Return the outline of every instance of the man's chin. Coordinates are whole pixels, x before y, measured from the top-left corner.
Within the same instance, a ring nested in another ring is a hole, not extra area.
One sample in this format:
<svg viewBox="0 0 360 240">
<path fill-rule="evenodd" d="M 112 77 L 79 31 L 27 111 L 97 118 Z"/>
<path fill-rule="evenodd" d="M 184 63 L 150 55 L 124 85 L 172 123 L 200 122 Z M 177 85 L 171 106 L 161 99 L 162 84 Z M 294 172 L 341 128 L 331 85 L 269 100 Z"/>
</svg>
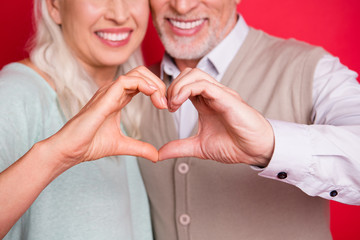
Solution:
<svg viewBox="0 0 360 240">
<path fill-rule="evenodd" d="M 166 51 L 170 56 L 176 59 L 190 60 L 199 59 L 200 59 L 207 54 L 208 50 L 207 48 L 204 48 L 204 45 L 197 47 L 194 45 L 190 43 L 191 44 L 169 44 L 163 43 Z"/>
<path fill-rule="evenodd" d="M 165 34 L 159 36 L 164 46 L 167 53 L 172 57 L 176 59 L 190 60 L 201 59 L 215 47 L 218 41 L 214 36 L 208 36 L 204 38 L 186 37 L 172 36 L 168 36 Z"/>
</svg>

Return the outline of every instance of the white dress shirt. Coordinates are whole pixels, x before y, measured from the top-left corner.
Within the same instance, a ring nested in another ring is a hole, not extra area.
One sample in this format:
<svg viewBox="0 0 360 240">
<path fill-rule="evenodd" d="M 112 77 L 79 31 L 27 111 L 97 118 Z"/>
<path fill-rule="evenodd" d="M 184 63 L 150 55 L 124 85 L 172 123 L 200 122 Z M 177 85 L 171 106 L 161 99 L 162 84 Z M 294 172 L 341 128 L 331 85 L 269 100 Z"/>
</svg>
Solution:
<svg viewBox="0 0 360 240">
<path fill-rule="evenodd" d="M 272 159 L 265 169 L 252 168 L 260 171 L 260 176 L 282 181 L 297 186 L 309 195 L 316 196 L 349 204 L 360 204 L 360 147 L 356 147 L 360 142 L 360 86 L 356 79 L 358 75 L 340 63 L 339 59 L 330 55 L 324 55 L 317 64 L 313 82 L 313 110 L 312 115 L 313 125 L 307 125 L 274 120 L 269 119 L 275 133 L 275 148 Z M 224 40 L 198 63 L 196 67 L 206 72 L 220 82 L 226 70 L 244 41 L 249 31 L 249 27 L 240 15 L 236 26 Z M 180 138 L 189 137 L 197 121 L 198 114 L 191 101 L 187 100 L 174 115 L 174 119 Z M 162 71 L 175 79 L 180 72 L 169 56 L 165 55 L 162 62 Z"/>
</svg>

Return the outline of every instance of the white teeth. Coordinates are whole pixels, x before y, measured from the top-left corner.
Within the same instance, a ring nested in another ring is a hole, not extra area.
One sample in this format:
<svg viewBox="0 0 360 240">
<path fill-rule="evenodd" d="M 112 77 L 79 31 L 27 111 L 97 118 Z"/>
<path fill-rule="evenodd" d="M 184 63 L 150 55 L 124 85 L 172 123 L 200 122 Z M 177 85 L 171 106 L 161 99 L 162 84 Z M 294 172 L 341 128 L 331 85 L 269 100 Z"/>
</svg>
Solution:
<svg viewBox="0 0 360 240">
<path fill-rule="evenodd" d="M 121 41 L 125 39 L 129 36 L 129 32 L 125 33 L 112 33 L 100 32 L 96 32 L 97 35 L 102 38 L 106 40 L 115 41 Z"/>
<path fill-rule="evenodd" d="M 204 19 L 202 19 L 194 21 L 189 22 L 179 21 L 171 19 L 170 20 L 171 24 L 176 27 L 184 30 L 188 30 L 196 27 L 200 25 L 204 22 Z"/>
</svg>

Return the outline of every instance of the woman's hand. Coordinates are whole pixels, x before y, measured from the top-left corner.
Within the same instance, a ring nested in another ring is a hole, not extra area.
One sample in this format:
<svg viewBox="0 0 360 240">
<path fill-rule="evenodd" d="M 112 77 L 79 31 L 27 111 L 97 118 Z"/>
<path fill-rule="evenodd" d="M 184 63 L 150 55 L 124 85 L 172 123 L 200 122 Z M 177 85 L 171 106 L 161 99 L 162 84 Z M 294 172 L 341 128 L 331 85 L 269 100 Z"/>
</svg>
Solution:
<svg viewBox="0 0 360 240">
<path fill-rule="evenodd" d="M 104 157 L 114 155 L 131 155 L 143 157 L 155 162 L 158 160 L 158 150 L 150 144 L 133 139 L 124 135 L 120 128 L 121 112 L 122 108 L 131 101 L 132 97 L 140 92 L 150 97 L 155 107 L 162 109 L 167 107 L 165 95 L 166 88 L 162 81 L 144 67 L 138 67 L 127 74 L 121 77 L 98 90 L 91 100 L 87 103 L 79 113 L 75 116 L 57 133 L 44 141 L 51 150 L 53 154 L 57 154 L 59 160 L 63 161 L 65 167 L 70 167 L 81 162 L 98 159 Z"/>
<path fill-rule="evenodd" d="M 86 106 L 60 130 L 52 136 L 36 144 L 22 157 L 0 174 L 0 239 L 2 239 L 11 228 L 31 205 L 38 196 L 49 183 L 67 169 L 81 162 L 98 159 L 106 156 L 123 154 L 140 156 L 154 161 L 158 161 L 158 151 L 152 145 L 129 138 L 122 133 L 120 125 L 121 115 L 121 110 L 131 99 L 135 95 L 140 92 L 149 96 L 154 105 L 159 108 L 166 108 L 165 85 L 145 67 L 139 67 L 100 89 L 96 93 Z"/>
</svg>

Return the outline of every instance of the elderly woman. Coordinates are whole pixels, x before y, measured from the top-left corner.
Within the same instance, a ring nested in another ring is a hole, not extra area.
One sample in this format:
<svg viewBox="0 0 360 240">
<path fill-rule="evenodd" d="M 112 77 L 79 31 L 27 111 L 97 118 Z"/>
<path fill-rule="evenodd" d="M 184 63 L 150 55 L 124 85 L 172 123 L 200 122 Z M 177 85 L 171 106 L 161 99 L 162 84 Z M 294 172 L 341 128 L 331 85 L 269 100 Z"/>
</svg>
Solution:
<svg viewBox="0 0 360 240">
<path fill-rule="evenodd" d="M 141 63 L 141 58 L 137 50 L 145 34 L 149 13 L 148 0 L 36 0 L 34 5 L 37 27 L 29 59 L 7 65 L 0 71 L 0 238 L 9 239 L 127 239 L 152 239 L 147 198 L 135 158 L 126 155 L 142 156 L 153 161 L 158 160 L 158 153 L 154 146 L 126 137 L 120 125 L 121 109 L 139 92 L 148 95 L 155 106 L 159 108 L 166 108 L 165 89 L 161 81 L 143 67 L 132 69 Z"/>
</svg>

